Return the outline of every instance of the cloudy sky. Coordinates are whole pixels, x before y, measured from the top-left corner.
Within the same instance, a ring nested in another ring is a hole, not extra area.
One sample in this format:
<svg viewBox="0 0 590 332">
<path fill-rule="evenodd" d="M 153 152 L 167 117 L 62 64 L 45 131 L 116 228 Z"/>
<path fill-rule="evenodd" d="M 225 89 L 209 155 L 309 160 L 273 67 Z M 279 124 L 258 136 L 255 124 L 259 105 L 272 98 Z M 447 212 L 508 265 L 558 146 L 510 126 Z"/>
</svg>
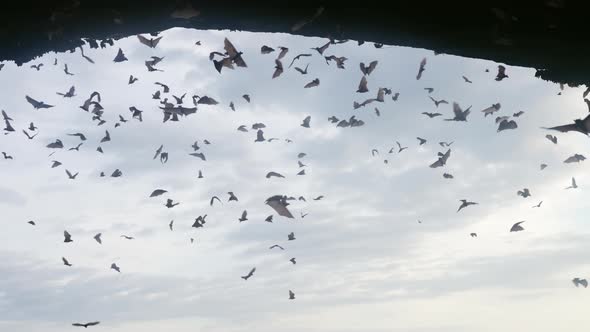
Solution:
<svg viewBox="0 0 590 332">
<path fill-rule="evenodd" d="M 136 37 L 119 40 L 114 47 L 84 50 L 96 64 L 85 61 L 78 52 L 46 55 L 19 68 L 9 62 L 0 72 L 3 83 L 0 107 L 8 113 L 17 131 L 0 137 L 0 148 L 15 159 L 1 160 L 0 207 L 4 227 L 0 237 L 0 331 L 70 331 L 72 322 L 102 321 L 95 329 L 108 332 L 203 331 L 374 331 L 588 331 L 590 320 L 585 309 L 590 293 L 571 284 L 572 277 L 590 278 L 590 265 L 583 254 L 590 250 L 590 236 L 583 211 L 590 207 L 585 191 L 590 182 L 585 163 L 563 164 L 564 159 L 576 153 L 590 155 L 588 138 L 576 133 L 560 134 L 556 145 L 547 140 L 541 127 L 571 122 L 589 112 L 582 98 L 583 87 L 566 89 L 558 96 L 559 86 L 536 79 L 532 68 L 507 67 L 508 79 L 495 81 L 496 62 L 434 54 L 430 50 L 348 43 L 330 46 L 324 55 L 347 56 L 345 71 L 327 63 L 311 47 L 323 45 L 327 40 L 278 34 L 170 29 L 154 50 L 139 43 Z M 187 94 L 184 105 L 191 106 L 190 95 L 210 96 L 221 102 L 215 106 L 199 106 L 197 113 L 175 122 L 162 123 L 162 113 L 152 95 L 158 88 L 156 81 L 168 84 L 172 92 L 166 96 Z M 223 38 L 227 36 L 242 53 L 249 67 L 217 73 L 208 58 L 210 51 L 223 51 Z M 264 201 L 275 193 L 308 199 L 291 203 L 294 220 L 278 216 Z M 100 127 L 79 107 L 94 90 L 101 93 L 106 123 Z M 452 105 L 434 106 L 425 87 L 435 88 L 430 96 L 473 107 L 467 122 L 441 121 L 452 115 Z M 283 76 L 271 80 L 277 53 L 260 55 L 261 45 L 289 47 Z M 375 96 L 379 86 L 401 93 L 397 101 L 391 99 L 354 110 L 352 104 Z M 368 80 L 369 93 L 355 93 L 361 77 L 359 62 L 380 61 Z M 520 112 L 517 130 L 496 132 L 495 116 Z M 280 140 L 255 144 L 256 131 L 239 132 L 237 126 L 263 122 L 265 137 Z M 333 115 L 343 120 L 353 115 L 366 123 L 362 128 L 337 128 L 326 119 Z M 443 152 L 440 141 L 454 142 L 447 166 L 435 169 L 427 167 Z M 312 52 L 293 66 L 310 64 L 308 76 L 287 67 L 295 54 Z M 148 72 L 143 62 L 153 55 L 166 57 L 156 66 L 164 72 Z M 56 107 L 37 111 L 24 100 L 25 94 Z M 36 137 L 29 141 L 21 132 L 32 120 L 39 129 Z M 161 144 L 170 157 L 165 165 L 151 158 Z M 197 140 L 208 161 L 190 156 L 192 142 Z M 66 148 L 51 156 L 47 144 L 61 138 Z M 499 101 L 501 111 L 486 119 L 480 111 Z M 190 228 L 195 217 L 208 214 L 205 228 Z M 74 132 L 83 132 L 87 137 L 79 152 L 66 150 L 80 143 Z M 119 64 L 112 61 L 120 46 L 130 60 Z M 422 57 L 428 60 L 422 80 L 414 79 Z M 143 123 L 131 118 L 130 105 L 143 110 Z M 456 213 L 462 198 L 480 203 Z M 525 232 L 509 233 L 512 223 L 523 220 Z M 76 96 L 68 99 L 55 94 L 76 86 Z M 147 198 L 156 187 L 169 192 L 158 198 Z M 321 86 L 304 90 L 303 85 L 318 77 Z M 170 210 L 163 205 L 168 197 L 181 203 Z M 269 170 L 285 174 L 285 179 L 264 177 Z M 71 232 L 74 243 L 63 243 L 63 230 Z M 515 192 L 529 187 L 532 197 L 522 198 Z M 444 116 L 430 119 L 420 113 L 439 111 Z M 301 121 L 310 114 L 311 129 L 300 127 Z M 254 266 L 258 269 L 248 281 L 240 279 Z M 227 191 L 234 191 L 240 202 L 228 202 Z M 208 205 L 212 195 L 219 195 L 223 204 Z M 306 175 L 298 176 L 298 160 L 304 162 Z M 69 180 L 64 169 L 80 173 L 75 180 Z M 574 176 L 580 188 L 565 191 Z M 244 209 L 248 211 L 248 222 L 237 221 Z M 115 129 L 119 114 L 129 121 Z M 122 170 L 122 178 L 107 177 L 116 169 Z M 99 144 L 107 129 L 112 141 Z M 39 72 L 28 67 L 39 62 L 45 63 Z M 396 141 L 409 148 L 398 155 Z M 267 249 L 275 243 L 285 247 L 285 251 Z M 120 274 L 109 268 L 114 261 L 122 269 Z M 51 169 L 51 160 L 59 160 L 64 165 Z M 63 74 L 64 62 L 75 76 Z M 140 79 L 128 86 L 130 73 Z M 102 246 L 92 238 L 102 232 Z M 417 135 L 429 141 L 418 147 Z M 288 300 L 289 289 L 296 293 L 296 300 Z M 288 233 L 295 232 L 295 241 L 287 241 Z M 62 255 L 74 265 L 64 267 Z M 274 213 L 274 223 L 263 221 Z M 251 104 L 240 97 L 249 93 Z M 464 83 L 462 74 L 474 82 Z M 227 106 L 234 101 L 235 113 Z"/>
</svg>

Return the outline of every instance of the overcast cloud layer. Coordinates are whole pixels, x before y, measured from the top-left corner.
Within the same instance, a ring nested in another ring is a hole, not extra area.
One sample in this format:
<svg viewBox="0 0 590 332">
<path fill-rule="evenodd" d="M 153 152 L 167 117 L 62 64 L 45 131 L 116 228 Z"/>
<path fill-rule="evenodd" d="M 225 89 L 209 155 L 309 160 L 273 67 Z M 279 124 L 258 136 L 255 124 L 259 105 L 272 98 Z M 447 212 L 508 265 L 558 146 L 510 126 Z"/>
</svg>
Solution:
<svg viewBox="0 0 590 332">
<path fill-rule="evenodd" d="M 590 236 L 584 211 L 590 208 L 586 187 L 590 186 L 586 163 L 563 164 L 563 160 L 576 153 L 590 156 L 589 139 L 577 133 L 559 134 L 556 146 L 545 138 L 543 127 L 567 123 L 589 112 L 581 96 L 584 88 L 567 88 L 558 96 L 559 86 L 535 79 L 533 69 L 508 67 L 509 79 L 494 81 L 497 63 L 435 54 L 428 50 L 350 43 L 329 46 L 324 55 L 347 56 L 345 71 L 327 63 L 311 47 L 322 46 L 327 40 L 275 34 L 175 29 L 164 32 L 160 44 L 152 50 L 133 37 L 120 40 L 112 47 L 84 51 L 96 64 L 89 64 L 78 52 L 46 55 L 30 64 L 45 63 L 40 71 L 8 64 L 0 71 L 3 84 L 0 107 L 12 117 L 16 132 L 0 137 L 0 150 L 14 156 L 14 160 L 0 159 L 0 205 L 3 227 L 0 237 L 0 331 L 68 331 L 72 322 L 100 320 L 97 331 L 117 332 L 194 331 L 356 331 L 588 331 L 590 321 L 586 308 L 590 290 L 573 287 L 572 277 L 590 278 L 590 265 L 584 254 L 590 250 Z M 199 106 L 197 113 L 175 122 L 162 123 L 162 113 L 152 95 L 158 88 L 156 81 L 168 84 L 172 94 L 179 96 L 207 95 L 221 102 L 215 106 Z M 217 73 L 208 58 L 210 51 L 223 51 L 223 38 L 227 36 L 242 53 L 249 67 Z M 307 202 L 291 201 L 295 219 L 280 217 L 263 202 L 275 193 L 307 198 Z M 79 107 L 92 91 L 100 91 L 107 123 L 100 127 Z M 441 121 L 452 116 L 452 105 L 433 106 L 425 87 L 434 87 L 433 97 L 473 108 L 467 122 Z M 271 80 L 277 53 L 259 54 L 263 45 L 289 47 L 283 76 Z M 400 93 L 398 101 L 390 99 L 354 111 L 351 104 L 375 96 L 380 86 Z M 380 61 L 368 79 L 369 93 L 355 93 L 361 77 L 359 62 Z M 496 116 L 521 112 L 516 130 L 497 133 Z M 445 168 L 428 168 L 443 149 L 439 141 L 453 142 L 451 156 Z M 264 136 L 281 140 L 255 144 L 256 131 L 239 132 L 237 126 L 265 123 Z M 367 123 L 359 128 L 337 128 L 326 119 L 333 115 L 343 120 L 353 115 Z M 314 53 L 295 64 L 303 67 L 309 62 L 308 76 L 287 68 L 294 55 Z M 166 57 L 158 66 L 163 72 L 147 72 L 143 62 L 153 55 Z M 33 110 L 25 95 L 57 106 L 46 110 Z M 78 152 L 66 150 L 80 142 L 66 133 L 83 132 L 88 138 Z M 30 141 L 21 132 L 32 120 L 39 129 L 39 135 Z M 151 158 L 162 143 L 170 158 L 165 165 Z M 60 138 L 66 148 L 50 157 L 46 145 Z M 208 161 L 188 156 L 196 139 Z M 480 111 L 500 101 L 502 109 L 486 119 Z M 190 228 L 195 217 L 208 214 L 205 228 Z M 422 57 L 428 60 L 422 80 L 414 79 Z M 131 118 L 130 105 L 143 110 L 143 123 Z M 480 202 L 457 213 L 460 198 Z M 130 61 L 113 63 L 118 47 L 122 48 Z M 57 95 L 73 85 L 77 95 L 69 100 Z M 512 224 L 525 219 L 523 232 L 509 233 Z M 158 198 L 147 198 L 156 187 L 169 192 Z M 321 86 L 304 90 L 303 85 L 318 77 Z M 270 170 L 286 175 L 285 179 L 264 178 Z M 166 197 L 181 203 L 170 210 L 164 207 Z M 515 192 L 528 187 L 533 197 L 521 198 Z M 443 112 L 443 116 L 429 120 L 421 112 Z M 307 166 L 305 176 L 297 176 L 299 159 Z M 63 243 L 63 230 L 71 232 L 74 243 Z M 234 191 L 240 202 L 227 202 L 227 191 Z M 249 281 L 240 279 L 254 266 L 258 269 Z M 67 179 L 65 169 L 80 173 L 75 181 Z M 307 115 L 311 115 L 311 129 L 299 126 Z M 218 195 L 224 204 L 208 205 L 212 195 Z M 579 189 L 564 190 L 575 176 Z M 113 141 L 98 144 L 107 129 Z M 114 127 L 120 113 L 130 122 Z M 117 168 L 124 172 L 121 178 L 107 177 Z M 98 245 L 92 237 L 101 231 L 104 244 Z M 67 63 L 74 76 L 64 75 L 62 64 Z M 114 261 L 122 269 L 120 274 L 108 268 Z M 284 245 L 285 251 L 267 249 L 274 244 Z M 246 208 L 249 221 L 237 222 Z M 64 165 L 51 169 L 51 160 L 59 160 Z M 398 154 L 396 141 L 409 148 Z M 288 290 L 294 290 L 297 299 L 288 301 Z M 275 214 L 273 224 L 263 221 L 269 214 Z M 286 241 L 289 232 L 295 232 L 296 241 Z M 140 79 L 128 86 L 130 73 Z M 418 147 L 417 135 L 429 141 Z M 74 266 L 62 266 L 62 255 Z M 169 220 L 175 220 L 174 232 L 168 229 Z M 136 237 L 130 241 L 119 237 L 123 234 Z M 251 104 L 240 97 L 249 93 Z M 100 144 L 105 154 L 94 151 Z M 462 74 L 474 82 L 463 82 Z M 530 208 L 542 200 L 541 208 Z"/>
</svg>

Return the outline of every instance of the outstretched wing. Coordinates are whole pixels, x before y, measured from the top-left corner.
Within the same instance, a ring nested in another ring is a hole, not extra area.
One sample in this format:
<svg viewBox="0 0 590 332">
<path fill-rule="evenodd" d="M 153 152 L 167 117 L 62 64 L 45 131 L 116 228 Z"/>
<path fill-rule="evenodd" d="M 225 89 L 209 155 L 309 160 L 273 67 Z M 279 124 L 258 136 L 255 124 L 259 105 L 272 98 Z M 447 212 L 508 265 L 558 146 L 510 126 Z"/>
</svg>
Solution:
<svg viewBox="0 0 590 332">
<path fill-rule="evenodd" d="M 141 35 L 137 35 L 138 38 L 141 43 L 149 47 L 151 47 L 151 45 L 150 40 Z"/>
<path fill-rule="evenodd" d="M 546 128 L 543 129 L 553 130 L 556 130 L 561 132 L 578 131 L 579 131 L 575 124 L 567 124 L 569 125 L 564 125 Z"/>
<path fill-rule="evenodd" d="M 287 203 L 282 200 L 281 196 L 276 195 L 278 196 L 269 197 L 271 198 L 267 199 L 266 204 L 270 206 L 272 208 L 280 215 L 289 218 L 294 218 L 290 211 L 287 208 Z"/>
<path fill-rule="evenodd" d="M 32 98 L 27 95 L 26 94 L 26 99 L 32 106 L 36 108 L 37 106 L 38 108 L 40 104 L 41 103 Z"/>
</svg>

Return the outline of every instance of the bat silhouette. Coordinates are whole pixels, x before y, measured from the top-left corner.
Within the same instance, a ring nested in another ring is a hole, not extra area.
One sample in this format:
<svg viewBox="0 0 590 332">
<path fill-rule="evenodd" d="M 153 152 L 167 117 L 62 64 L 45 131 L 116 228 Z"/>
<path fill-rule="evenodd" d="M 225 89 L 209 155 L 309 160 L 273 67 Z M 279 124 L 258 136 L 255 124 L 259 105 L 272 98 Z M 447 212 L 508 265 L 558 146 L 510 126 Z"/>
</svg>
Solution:
<svg viewBox="0 0 590 332">
<path fill-rule="evenodd" d="M 577 287 L 582 286 L 585 288 L 589 287 L 588 286 L 588 281 L 586 279 L 582 279 L 575 277 L 577 278 L 572 279 L 572 283 Z"/>
<path fill-rule="evenodd" d="M 449 158 L 451 153 L 451 149 L 448 149 L 444 154 L 440 152 L 438 153 L 439 159 L 429 166 L 431 168 L 435 168 L 444 166 Z"/>
<path fill-rule="evenodd" d="M 64 243 L 74 242 L 73 241 L 71 238 L 71 234 L 65 230 L 64 231 Z"/>
<path fill-rule="evenodd" d="M 287 53 L 289 50 L 289 48 L 285 47 L 279 46 L 279 49 L 281 49 L 281 51 L 278 56 L 277 59 L 279 60 L 283 58 Z"/>
<path fill-rule="evenodd" d="M 454 117 L 449 119 L 445 119 L 445 121 L 467 121 L 467 117 L 470 113 L 470 110 L 471 106 L 469 106 L 466 110 L 462 110 L 458 103 L 454 102 L 453 107 Z"/>
<path fill-rule="evenodd" d="M 289 66 L 289 69 L 294 63 L 294 62 L 298 60 L 302 57 L 308 57 L 312 56 L 312 54 L 306 53 L 302 54 L 300 54 L 294 57 L 291 62 Z"/>
<path fill-rule="evenodd" d="M 268 205 L 272 208 L 281 216 L 283 216 L 289 218 L 294 218 L 290 211 L 289 211 L 287 207 L 289 204 L 286 200 L 286 196 L 279 195 L 275 195 L 268 198 L 265 202 Z"/>
<path fill-rule="evenodd" d="M 564 163 L 568 163 L 579 162 L 583 161 L 586 159 L 585 156 L 584 156 L 580 154 L 575 154 L 569 157 L 565 160 L 564 159 Z"/>
<path fill-rule="evenodd" d="M 139 41 L 143 44 L 151 48 L 155 48 L 162 38 L 162 36 L 155 38 L 149 38 L 149 39 L 141 35 L 137 35 Z"/>
<path fill-rule="evenodd" d="M 80 323 L 73 323 L 72 325 L 74 326 L 88 328 L 90 326 L 94 326 L 99 324 L 101 322 L 97 321 L 96 322 Z"/>
<path fill-rule="evenodd" d="M 420 63 L 419 69 L 416 78 L 416 80 L 420 80 L 420 79 L 422 76 L 423 71 L 424 73 L 425 67 L 427 60 L 426 58 L 423 58 Z"/>
<path fill-rule="evenodd" d="M 65 171 L 69 179 L 70 179 L 74 180 L 77 176 L 80 173 L 76 172 L 77 173 L 73 174 L 68 170 L 66 169 Z"/>
<path fill-rule="evenodd" d="M 304 88 L 309 88 L 319 86 L 320 82 L 321 81 L 317 78 L 313 80 L 305 85 Z"/>
<path fill-rule="evenodd" d="M 378 63 L 377 59 L 373 61 L 371 61 L 368 66 L 366 65 L 362 62 L 360 64 L 360 69 L 363 75 L 370 75 L 375 69 Z"/>
<path fill-rule="evenodd" d="M 275 49 L 273 49 L 273 48 L 266 45 L 263 45 L 261 48 L 261 54 L 267 54 L 271 53 L 275 51 Z"/>
<path fill-rule="evenodd" d="M 434 113 L 426 112 L 422 112 L 422 114 L 426 115 L 430 118 L 433 118 L 439 116 L 443 115 L 440 113 Z"/>
<path fill-rule="evenodd" d="M 247 210 L 244 210 L 241 215 L 242 216 L 238 219 L 239 221 L 240 222 L 246 221 L 248 220 L 247 217 Z"/>
<path fill-rule="evenodd" d="M 504 78 L 508 78 L 508 75 L 505 74 L 506 69 L 505 66 L 501 65 L 498 65 L 498 70 L 497 75 L 495 79 L 496 81 L 500 81 L 504 79 Z"/>
<path fill-rule="evenodd" d="M 583 119 L 576 119 L 573 124 L 569 124 L 558 126 L 547 128 L 542 128 L 545 129 L 552 130 L 556 130 L 562 132 L 567 132 L 574 131 L 579 132 L 583 134 L 588 135 L 588 134 L 590 130 L 590 114 Z"/>
<path fill-rule="evenodd" d="M 464 199 L 461 199 L 463 200 L 459 200 L 462 202 L 460 206 L 457 211 L 458 212 L 464 208 L 465 208 L 471 205 L 475 205 L 479 204 L 475 202 L 471 202 Z"/>
<path fill-rule="evenodd" d="M 65 98 L 70 98 L 74 96 L 76 96 L 75 93 L 75 86 L 71 86 L 68 91 L 69 92 L 64 93 L 56 92 L 57 95 L 60 95 L 64 97 Z"/>
<path fill-rule="evenodd" d="M 124 54 L 121 48 L 119 48 L 118 52 L 113 61 L 117 63 L 121 62 L 126 61 L 128 60 L 126 56 Z"/>
<path fill-rule="evenodd" d="M 50 105 L 45 103 L 41 101 L 38 101 L 26 95 L 25 97 L 28 102 L 35 108 L 33 109 L 41 109 L 54 107 L 54 105 Z"/>
<path fill-rule="evenodd" d="M 322 46 L 318 47 L 310 48 L 314 50 L 315 50 L 321 55 L 323 55 L 324 51 L 330 46 L 331 42 L 329 40 L 327 43 Z"/>
<path fill-rule="evenodd" d="M 173 203 L 173 200 L 171 199 L 167 199 L 167 201 L 165 205 L 168 208 L 173 208 L 174 206 L 179 205 L 179 202 Z"/>
<path fill-rule="evenodd" d="M 26 137 L 30 140 L 31 140 L 36 136 L 38 135 L 36 134 L 35 134 L 31 136 L 27 131 L 23 130 L 22 131 Z"/>
<path fill-rule="evenodd" d="M 494 115 L 492 114 L 500 110 L 501 106 L 500 102 L 495 104 L 493 104 L 489 107 L 481 111 L 482 112 L 484 113 L 484 117 L 486 117 L 489 115 Z"/>
<path fill-rule="evenodd" d="M 217 200 L 220 204 L 221 202 L 221 201 L 217 196 L 213 196 L 210 200 L 210 206 L 213 206 L 214 200 Z"/>
<path fill-rule="evenodd" d="M 369 91 L 367 87 L 367 81 L 366 76 L 364 76 L 362 77 L 357 90 L 356 92 L 359 93 L 364 93 Z"/>
<path fill-rule="evenodd" d="M 522 231 L 525 229 L 520 225 L 526 221 L 521 221 L 512 225 L 511 229 L 510 227 L 510 232 L 517 232 Z"/>
<path fill-rule="evenodd" d="M 224 40 L 224 48 L 226 52 L 226 53 L 229 57 L 229 59 L 239 67 L 247 67 L 247 65 L 243 59 L 242 56 L 242 52 L 238 52 L 232 43 L 226 38 Z"/>
<path fill-rule="evenodd" d="M 243 276 L 241 276 L 242 279 L 247 280 L 251 277 L 253 276 L 253 275 L 256 270 L 255 266 L 254 268 L 253 268 L 249 271 L 247 275 Z"/>
<path fill-rule="evenodd" d="M 576 181 L 574 177 L 572 177 L 571 184 L 571 185 L 564 189 L 574 189 L 578 188 Z"/>
<path fill-rule="evenodd" d="M 429 96 L 429 97 L 434 103 L 437 108 L 441 104 L 448 104 L 448 102 L 447 101 L 443 99 L 439 100 L 434 99 L 433 97 Z M 425 114 L 424 112 L 423 114 Z"/>
<path fill-rule="evenodd" d="M 497 132 L 503 131 L 506 130 L 510 130 L 517 129 L 518 127 L 517 123 L 513 120 L 509 120 L 505 119 L 501 121 L 498 127 Z"/>
<path fill-rule="evenodd" d="M 283 72 L 283 66 L 280 60 L 276 59 L 275 62 L 275 70 L 272 76 L 273 79 L 280 76 Z"/>
</svg>

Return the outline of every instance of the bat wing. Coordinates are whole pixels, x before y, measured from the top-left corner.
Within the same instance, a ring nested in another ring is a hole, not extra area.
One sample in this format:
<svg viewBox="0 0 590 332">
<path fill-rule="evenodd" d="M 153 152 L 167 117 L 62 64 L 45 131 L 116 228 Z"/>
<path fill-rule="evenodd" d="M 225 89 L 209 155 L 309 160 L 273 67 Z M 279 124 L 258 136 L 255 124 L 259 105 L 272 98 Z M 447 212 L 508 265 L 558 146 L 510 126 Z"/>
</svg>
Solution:
<svg viewBox="0 0 590 332">
<path fill-rule="evenodd" d="M 294 218 L 290 211 L 287 209 L 287 205 L 286 204 L 281 202 L 281 199 L 275 196 L 267 200 L 266 204 L 268 205 L 276 211 L 279 215 L 290 218 Z"/>
<path fill-rule="evenodd" d="M 275 60 L 276 67 L 275 65 L 275 70 L 272 77 L 273 79 L 279 76 L 283 73 L 283 66 L 280 60 Z"/>
<path fill-rule="evenodd" d="M 150 45 L 149 46 L 153 48 L 155 48 L 159 42 L 162 38 L 162 36 L 159 37 L 154 39 L 153 38 L 150 42 Z"/>
<path fill-rule="evenodd" d="M 366 75 L 361 78 L 361 80 L 358 87 L 357 92 L 361 93 L 365 92 L 368 92 L 367 83 Z"/>
<path fill-rule="evenodd" d="M 578 162 L 578 160 L 575 155 L 573 156 L 568 157 L 565 161 L 564 159 L 564 163 L 567 163 Z"/>
<path fill-rule="evenodd" d="M 150 197 L 154 197 L 159 196 L 167 192 L 166 190 L 161 189 L 157 189 L 155 190 L 151 193 Z"/>
<path fill-rule="evenodd" d="M 30 97 L 27 95 L 26 94 L 26 99 L 32 106 L 36 108 L 37 107 L 39 107 L 40 103 L 34 99 Z"/>
<path fill-rule="evenodd" d="M 368 74 L 371 74 L 372 72 L 376 67 L 378 63 L 378 61 L 376 60 L 374 61 L 372 61 L 369 65 L 368 70 Z"/>
<path fill-rule="evenodd" d="M 546 128 L 543 129 L 556 130 L 561 132 L 578 131 L 579 131 L 575 124 L 567 124 L 569 125 L 564 125 Z"/>
<path fill-rule="evenodd" d="M 463 114 L 463 112 L 460 107 L 458 103 L 454 102 L 453 105 L 453 111 L 456 117 L 459 116 L 460 118 Z"/>
<path fill-rule="evenodd" d="M 196 107 L 190 108 L 180 107 L 179 109 L 181 114 L 186 115 L 196 113 L 197 109 Z"/>
<path fill-rule="evenodd" d="M 236 56 L 238 52 L 237 51 L 233 44 L 226 38 L 224 40 L 224 49 L 229 56 L 232 57 Z"/>
<path fill-rule="evenodd" d="M 433 163 L 428 167 L 433 168 L 442 167 L 444 165 L 444 161 L 443 163 L 442 158 L 440 158 L 435 162 Z"/>
<path fill-rule="evenodd" d="M 151 45 L 150 40 L 141 35 L 137 35 L 138 38 L 141 43 L 147 46 L 151 47 Z"/>
<path fill-rule="evenodd" d="M 281 59 L 286 55 L 289 50 L 289 49 L 285 47 L 283 48 L 282 48 L 277 59 Z"/>
</svg>

